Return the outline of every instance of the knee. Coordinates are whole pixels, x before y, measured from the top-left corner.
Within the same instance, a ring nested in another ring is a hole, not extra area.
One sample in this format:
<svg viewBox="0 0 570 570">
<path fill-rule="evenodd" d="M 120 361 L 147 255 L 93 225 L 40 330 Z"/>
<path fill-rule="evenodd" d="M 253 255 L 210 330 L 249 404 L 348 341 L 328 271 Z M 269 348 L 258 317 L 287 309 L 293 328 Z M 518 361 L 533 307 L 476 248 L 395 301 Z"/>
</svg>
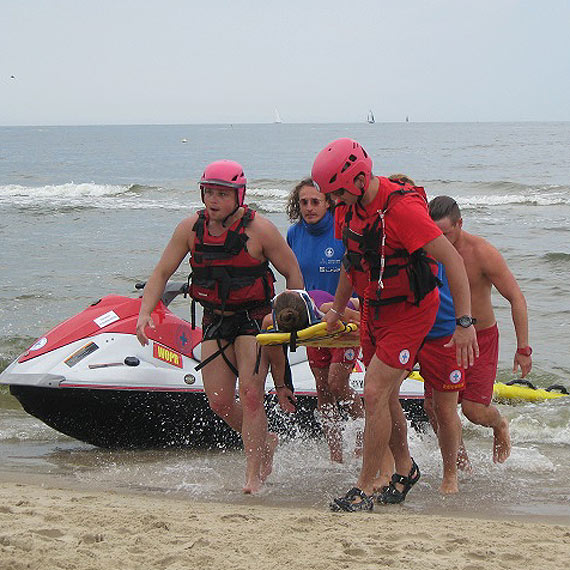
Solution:
<svg viewBox="0 0 570 570">
<path fill-rule="evenodd" d="M 208 397 L 209 406 L 213 412 L 222 418 L 226 418 L 231 414 L 232 409 L 235 405 L 235 398 L 231 397 L 231 398 L 220 395 L 214 395 Z"/>
<path fill-rule="evenodd" d="M 433 408 L 433 412 L 436 418 L 439 425 L 450 425 L 459 420 L 456 407 L 436 405 Z"/>
<path fill-rule="evenodd" d="M 388 404 L 387 395 L 384 390 L 378 389 L 378 387 L 373 385 L 365 385 L 363 392 L 363 396 L 364 402 L 366 409 L 370 410 L 378 407 L 379 405 Z"/>
<path fill-rule="evenodd" d="M 432 398 L 425 398 L 423 403 L 424 411 L 425 411 L 427 415 L 431 417 L 434 413 L 434 407 Z"/>
<path fill-rule="evenodd" d="M 262 408 L 263 408 L 263 394 L 257 387 L 250 385 L 240 386 L 240 401 L 242 405 L 243 409 L 249 412 L 255 412 Z"/>
<path fill-rule="evenodd" d="M 481 404 L 474 403 L 467 400 L 463 400 L 461 405 L 462 411 L 465 416 L 470 422 L 474 423 L 478 423 L 482 421 L 482 417 L 481 412 L 484 411 L 480 409 Z"/>
</svg>

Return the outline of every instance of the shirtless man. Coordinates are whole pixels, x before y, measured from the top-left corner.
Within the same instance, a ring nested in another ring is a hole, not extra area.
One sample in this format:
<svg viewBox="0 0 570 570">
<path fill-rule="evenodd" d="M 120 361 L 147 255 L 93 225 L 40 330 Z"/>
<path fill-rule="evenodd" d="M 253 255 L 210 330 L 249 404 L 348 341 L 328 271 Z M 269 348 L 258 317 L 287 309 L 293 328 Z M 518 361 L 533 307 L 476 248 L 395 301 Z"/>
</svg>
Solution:
<svg viewBox="0 0 570 570">
<path fill-rule="evenodd" d="M 269 221 L 248 208 L 244 203 L 246 180 L 242 167 L 234 161 L 220 160 L 207 166 L 199 183 L 205 208 L 180 222 L 145 287 L 137 325 L 137 336 L 142 345 L 146 345 L 154 327 L 152 314 L 168 280 L 189 252 L 192 269 L 191 297 L 203 306 L 202 372 L 205 389 L 211 409 L 242 435 L 247 462 L 243 492 L 248 494 L 257 492 L 271 471 L 274 450 L 277 444 L 277 435 L 268 432 L 264 403 L 264 387 L 267 365 L 262 366 L 255 374 L 256 348 L 255 336 L 260 330 L 263 317 L 271 311 L 270 301 L 274 294 L 274 279 L 268 261 L 283 275 L 289 288 L 303 288 L 303 280 L 296 258 L 275 226 Z M 239 401 L 236 400 L 236 381 L 239 377 Z"/>
<path fill-rule="evenodd" d="M 492 428 L 494 433 L 493 462 L 502 463 L 510 456 L 511 446 L 508 422 L 491 402 L 498 361 L 498 331 L 491 299 L 492 285 L 511 305 L 511 312 L 517 340 L 517 348 L 514 355 L 513 374 L 520 367 L 522 377 L 526 376 L 532 368 L 531 349 L 529 345 L 527 304 L 525 298 L 515 278 L 498 250 L 482 238 L 468 233 L 462 229 L 462 219 L 459 207 L 453 199 L 447 196 L 438 196 L 429 202 L 430 216 L 463 258 L 467 272 L 471 293 L 471 304 L 480 351 L 480 356 L 473 366 L 465 370 L 466 387 L 462 394 L 462 411 L 472 423 Z"/>
</svg>

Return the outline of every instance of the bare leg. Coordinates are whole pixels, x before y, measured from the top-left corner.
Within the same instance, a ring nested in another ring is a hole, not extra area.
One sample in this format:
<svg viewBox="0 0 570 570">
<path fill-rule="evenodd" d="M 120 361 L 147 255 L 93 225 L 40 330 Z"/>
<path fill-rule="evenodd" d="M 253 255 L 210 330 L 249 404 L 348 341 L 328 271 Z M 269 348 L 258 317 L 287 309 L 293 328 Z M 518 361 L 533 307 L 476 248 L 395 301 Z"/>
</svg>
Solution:
<svg viewBox="0 0 570 570">
<path fill-rule="evenodd" d="M 353 420 L 364 418 L 364 409 L 360 395 L 350 387 L 349 379 L 353 368 L 353 364 L 337 363 L 332 363 L 329 368 L 328 375 L 328 385 L 334 399 L 349 412 L 350 415 Z M 356 443 L 354 451 L 354 455 L 358 457 L 362 455 L 363 439 L 363 432 L 359 429 L 356 435 Z"/>
<path fill-rule="evenodd" d="M 473 469 L 466 450 L 463 440 L 461 439 L 458 451 L 456 464 L 458 470 L 462 471 L 469 474 L 473 472 Z"/>
<path fill-rule="evenodd" d="M 339 463 L 343 463 L 342 436 L 340 425 L 340 416 L 338 412 L 337 403 L 335 398 L 329 388 L 328 380 L 329 374 L 329 368 L 323 368 L 311 367 L 314 376 L 316 381 L 318 408 L 322 418 L 322 427 L 325 438 L 329 447 L 331 461 Z"/>
<path fill-rule="evenodd" d="M 260 470 L 260 478 L 263 483 L 271 473 L 273 468 L 273 459 L 275 451 L 278 445 L 279 440 L 277 434 L 272 432 L 268 432 L 265 446 L 263 452 L 262 456 L 262 460 Z"/>
<path fill-rule="evenodd" d="M 453 494 L 459 491 L 457 475 L 457 466 L 458 452 L 461 440 L 461 422 L 457 412 L 458 392 L 441 392 L 434 390 L 433 395 L 434 412 L 437 419 L 437 423 L 438 427 L 437 434 L 443 462 L 443 479 L 440 488 L 440 492 L 444 494 Z"/>
<path fill-rule="evenodd" d="M 368 495 L 372 494 L 375 482 L 382 460 L 387 450 L 392 429 L 392 417 L 390 413 L 390 400 L 393 396 L 394 391 L 398 392 L 403 371 L 390 367 L 381 361 L 374 355 L 366 372 L 364 393 L 365 405 L 365 423 L 363 457 L 363 463 L 357 486 Z M 396 460 L 396 468 L 408 473 L 411 467 L 411 457 L 404 458 L 404 448 L 399 448 Z"/>
<path fill-rule="evenodd" d="M 493 461 L 496 463 L 504 463 L 509 456 L 511 449 L 511 444 L 508 420 L 502 416 L 496 407 L 492 405 L 486 406 L 480 403 L 474 402 L 467 400 L 462 400 L 462 410 L 466 417 L 473 423 L 492 428 L 494 433 L 493 454 Z"/>
<path fill-rule="evenodd" d="M 458 470 L 468 473 L 472 473 L 473 470 L 461 434 L 460 435 L 460 442 L 457 457 L 456 465 Z M 433 397 L 426 397 L 424 400 L 424 410 L 425 410 L 431 425 L 437 436 L 438 433 L 438 423 L 433 406 Z"/>
<path fill-rule="evenodd" d="M 262 485 L 262 463 L 265 473 L 272 461 L 274 446 L 268 444 L 267 418 L 264 407 L 264 388 L 266 366 L 257 376 L 253 373 L 255 365 L 256 351 L 255 336 L 240 336 L 235 341 L 235 352 L 240 374 L 239 383 L 239 392 L 243 410 L 242 431 L 242 436 L 247 463 L 246 468 L 246 481 L 243 489 L 243 493 L 250 494 L 259 491 Z"/>
<path fill-rule="evenodd" d="M 410 472 L 412 465 L 411 457 L 408 446 L 407 433 L 407 424 L 404 412 L 399 401 L 399 389 L 403 380 L 409 372 L 400 370 L 400 376 L 395 386 L 390 395 L 389 405 L 392 424 L 392 429 L 389 446 L 394 458 L 395 472 L 405 476 Z M 403 490 L 403 485 L 396 484 L 397 490 Z"/>
<path fill-rule="evenodd" d="M 374 482 L 374 491 L 380 491 L 390 483 L 392 475 L 395 471 L 394 460 L 392 453 L 389 447 L 388 447 L 382 458 L 379 471 L 376 478 Z"/>
<path fill-rule="evenodd" d="M 364 418 L 364 409 L 361 398 L 357 392 L 350 387 L 349 381 L 353 366 L 352 364 L 336 363 L 332 363 L 329 368 L 328 375 L 328 383 L 330 391 L 338 402 L 347 410 L 353 419 L 357 419 Z"/>
<path fill-rule="evenodd" d="M 241 433 L 243 413 L 241 403 L 236 400 L 236 378 L 222 357 L 218 356 L 205 366 L 202 371 L 204 387 L 211 409 L 236 431 Z M 202 359 L 204 360 L 214 353 L 218 351 L 217 341 L 204 341 L 202 345 Z M 236 364 L 233 345 L 224 350 L 227 357 L 235 366 Z M 223 340 L 224 345 L 228 342 Z"/>
</svg>

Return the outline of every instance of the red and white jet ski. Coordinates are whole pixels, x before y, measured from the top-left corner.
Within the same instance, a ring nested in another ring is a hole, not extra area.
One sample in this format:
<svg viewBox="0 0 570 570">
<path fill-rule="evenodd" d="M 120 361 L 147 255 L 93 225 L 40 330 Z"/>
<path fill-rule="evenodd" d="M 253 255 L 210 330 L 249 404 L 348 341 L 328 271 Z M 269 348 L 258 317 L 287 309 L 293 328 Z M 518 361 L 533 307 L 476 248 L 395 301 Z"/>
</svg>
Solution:
<svg viewBox="0 0 570 570">
<path fill-rule="evenodd" d="M 26 411 L 56 430 L 82 441 L 105 448 L 190 447 L 229 447 L 240 445 L 240 437 L 209 409 L 200 372 L 194 370 L 200 361 L 201 332 L 169 310 L 168 306 L 175 297 L 186 292 L 186 284 L 169 283 L 152 316 L 157 328 L 148 331 L 151 342 L 143 348 L 137 340 L 135 330 L 141 299 L 109 294 L 46 333 L 0 374 L 0 384 L 7 385 Z M 293 380 L 298 401 L 296 414 L 289 416 L 280 411 L 272 388 L 267 394 L 266 403 L 271 428 L 282 433 L 308 435 L 320 434 L 320 425 L 315 417 L 316 395 L 314 379 L 308 364 L 304 347 L 289 355 Z M 412 421 L 423 419 L 423 382 L 409 378 L 404 381 L 400 394 L 403 406 Z M 350 380 L 353 387 L 362 392 L 364 368 L 358 361 Z"/>
</svg>

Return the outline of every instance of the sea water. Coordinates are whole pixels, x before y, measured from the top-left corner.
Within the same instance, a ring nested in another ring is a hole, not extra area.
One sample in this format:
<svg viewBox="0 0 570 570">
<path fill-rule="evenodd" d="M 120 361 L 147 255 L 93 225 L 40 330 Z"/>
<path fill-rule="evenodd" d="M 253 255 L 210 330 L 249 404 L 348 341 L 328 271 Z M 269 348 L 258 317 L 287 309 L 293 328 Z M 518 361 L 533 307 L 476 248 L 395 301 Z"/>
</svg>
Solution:
<svg viewBox="0 0 570 570">
<path fill-rule="evenodd" d="M 247 202 L 274 222 L 284 234 L 289 223 L 284 213 L 287 195 L 296 182 L 309 174 L 313 157 L 329 141 L 346 135 L 358 139 L 373 157 L 375 174 L 405 173 L 426 188 L 430 198 L 443 193 L 455 197 L 462 209 L 465 230 L 485 237 L 500 249 L 526 296 L 529 307 L 530 337 L 534 351 L 531 381 L 540 388 L 559 383 L 570 389 L 570 328 L 570 127 L 570 123 L 402 124 L 376 124 L 35 127 L 0 127 L 0 371 L 44 332 L 107 293 L 134 295 L 133 283 L 147 278 L 178 221 L 201 206 L 197 182 L 206 163 L 228 157 L 243 163 L 248 179 Z M 500 407 L 511 423 L 513 453 L 505 465 L 493 465 L 490 459 L 492 438 L 489 430 L 464 422 L 466 443 L 474 464 L 474 474 L 461 480 L 461 496 L 443 499 L 437 493 L 442 467 L 435 439 L 431 433 L 410 435 L 412 452 L 425 474 L 406 504 L 409 510 L 475 513 L 495 508 L 502 514 L 570 517 L 570 404 L 565 398 L 556 401 Z M 238 502 L 244 459 L 241 452 L 156 451 L 126 452 L 99 450 L 61 435 L 24 413 L 5 388 L 0 388 L 0 451 L 4 470 L 63 476 L 82 484 L 128 489 L 157 490 L 215 500 L 223 494 Z M 351 460 L 341 466 L 330 465 L 324 442 L 291 442 L 277 449 L 274 473 L 261 500 L 277 503 L 322 505 L 354 483 L 359 464 Z M 496 293 L 493 299 L 501 334 L 498 380 L 512 380 L 512 359 L 516 347 L 509 303 Z M 182 301 L 173 306 L 176 313 L 187 317 L 188 307 Z M 345 437 L 349 456 L 351 427 Z M 177 275 L 182 279 L 188 273 L 186 265 Z"/>
</svg>

